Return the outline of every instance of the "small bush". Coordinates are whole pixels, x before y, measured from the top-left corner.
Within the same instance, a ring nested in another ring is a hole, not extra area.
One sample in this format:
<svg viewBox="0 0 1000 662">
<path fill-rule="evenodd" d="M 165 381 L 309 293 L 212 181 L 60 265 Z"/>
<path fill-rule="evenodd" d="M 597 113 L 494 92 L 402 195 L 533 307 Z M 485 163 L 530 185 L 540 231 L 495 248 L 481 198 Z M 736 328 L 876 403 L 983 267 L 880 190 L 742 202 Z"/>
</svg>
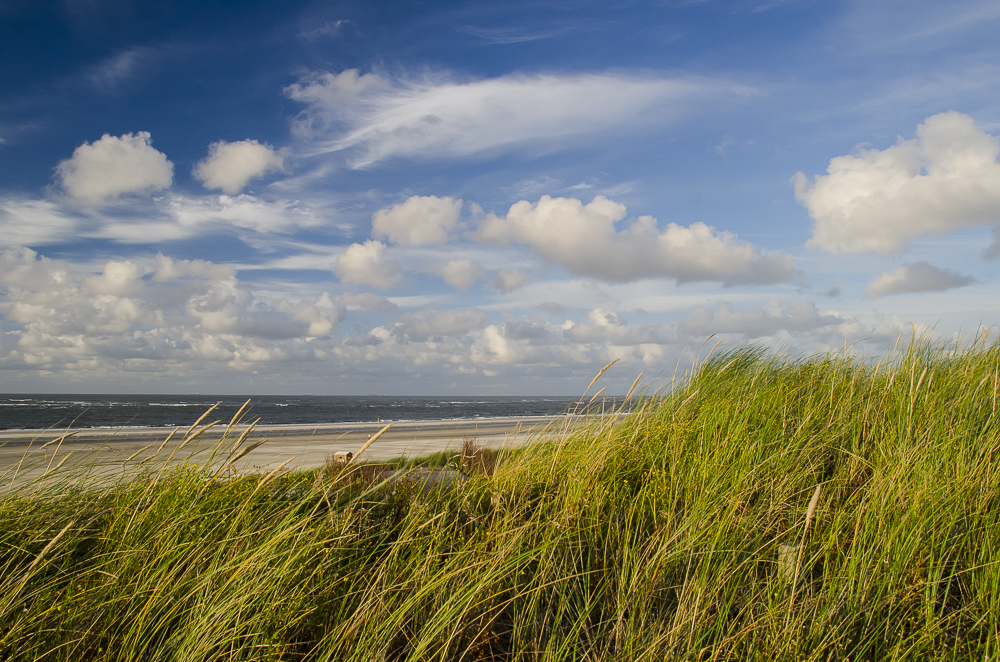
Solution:
<svg viewBox="0 0 1000 662">
<path fill-rule="evenodd" d="M 483 475 L 492 476 L 497 466 L 500 451 L 479 444 L 477 437 L 464 436 L 461 450 L 460 463 L 461 470 L 468 475 Z"/>
</svg>

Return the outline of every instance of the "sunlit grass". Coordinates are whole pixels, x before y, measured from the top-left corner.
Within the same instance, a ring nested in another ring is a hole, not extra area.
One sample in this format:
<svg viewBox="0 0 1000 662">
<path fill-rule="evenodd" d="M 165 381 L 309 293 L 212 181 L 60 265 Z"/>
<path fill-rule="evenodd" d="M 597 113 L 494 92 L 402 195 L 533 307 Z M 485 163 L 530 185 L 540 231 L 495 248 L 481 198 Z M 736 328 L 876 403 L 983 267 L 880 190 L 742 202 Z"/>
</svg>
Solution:
<svg viewBox="0 0 1000 662">
<path fill-rule="evenodd" d="M 378 484 L 358 468 L 239 476 L 158 457 L 114 480 L 87 480 L 64 469 L 11 489 L 0 505 L 0 659 L 131 660 L 687 660 L 994 659 L 1000 618 L 1000 436 L 997 431 L 1000 349 L 982 344 L 958 351 L 919 345 L 878 364 L 829 355 L 792 359 L 749 349 L 714 355 L 675 393 L 648 398 L 629 417 L 601 417 L 564 435 L 550 435 L 459 482 L 425 489 L 410 483 Z M 220 445 L 222 456 L 240 451 L 231 441 Z"/>
</svg>

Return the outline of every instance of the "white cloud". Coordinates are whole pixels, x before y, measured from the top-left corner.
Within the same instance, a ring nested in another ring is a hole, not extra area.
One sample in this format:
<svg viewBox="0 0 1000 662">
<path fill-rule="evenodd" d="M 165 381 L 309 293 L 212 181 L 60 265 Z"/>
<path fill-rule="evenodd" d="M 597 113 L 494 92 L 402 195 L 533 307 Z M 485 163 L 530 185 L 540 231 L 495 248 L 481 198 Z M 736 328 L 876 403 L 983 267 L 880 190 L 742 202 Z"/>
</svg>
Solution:
<svg viewBox="0 0 1000 662">
<path fill-rule="evenodd" d="M 40 200 L 7 199 L 0 201 L 0 245 L 38 245 L 64 242 L 77 236 L 79 217 L 56 203 Z"/>
<path fill-rule="evenodd" d="M 819 309 L 810 301 L 737 308 L 721 302 L 717 308 L 696 307 L 680 322 L 631 324 L 612 303 L 591 309 L 580 322 L 547 323 L 541 315 L 529 314 L 521 318 L 505 313 L 499 324 L 479 308 L 429 308 L 402 315 L 368 331 L 359 325 L 365 316 L 354 316 L 355 330 L 338 334 L 338 329 L 357 307 L 392 314 L 392 303 L 374 294 L 289 296 L 280 292 L 263 294 L 238 278 L 234 266 L 160 256 L 147 260 L 110 260 L 95 274 L 93 269 L 43 257 L 26 248 L 0 249 L 0 351 L 4 383 L 19 384 L 24 375 L 53 374 L 57 384 L 84 389 L 99 384 L 144 384 L 146 389 L 232 384 L 234 378 L 259 393 L 281 387 L 294 393 L 323 387 L 357 392 L 359 383 L 376 390 L 391 382 L 394 392 L 413 392 L 463 376 L 459 383 L 478 389 L 493 385 L 507 393 L 512 383 L 496 384 L 499 373 L 558 391 L 585 385 L 596 369 L 613 358 L 642 370 L 671 368 L 713 332 L 736 345 L 752 337 L 756 343 L 774 347 L 817 350 L 834 349 L 859 339 L 868 347 L 891 347 L 902 329 L 909 333 L 909 325 L 896 321 L 865 324 L 848 315 Z M 330 376 L 349 375 L 350 384 L 339 388 Z M 621 384 L 623 391 L 631 382 L 634 371 Z"/>
<path fill-rule="evenodd" d="M 234 279 L 236 275 L 236 268 L 231 265 L 217 264 L 208 261 L 195 259 L 195 260 L 174 259 L 158 253 L 155 260 L 155 268 L 151 279 L 156 282 L 162 282 L 175 279 L 189 278 L 210 279 Z"/>
<path fill-rule="evenodd" d="M 221 195 L 196 198 L 176 196 L 167 201 L 167 212 L 181 227 L 190 228 L 215 225 L 237 227 L 264 233 L 286 231 L 294 228 L 318 226 L 324 222 L 310 208 L 296 201 L 286 200 L 265 201 L 253 196 L 243 194 L 236 196 Z"/>
<path fill-rule="evenodd" d="M 96 87 L 106 89 L 112 89 L 136 75 L 146 62 L 155 57 L 156 53 L 152 49 L 142 46 L 119 52 L 101 61 L 86 72 L 86 78 Z"/>
<path fill-rule="evenodd" d="M 675 324 L 656 323 L 631 325 L 614 310 L 605 308 L 592 309 L 583 323 L 568 321 L 558 325 L 531 318 L 520 320 L 509 318 L 503 323 L 487 326 L 473 345 L 471 355 L 473 362 L 491 364 L 566 366 L 576 364 L 596 364 L 618 358 L 626 365 L 663 367 L 714 333 L 736 345 L 749 339 L 783 349 L 793 338 L 823 352 L 845 340 L 872 342 L 877 346 L 894 341 L 901 329 L 896 325 L 863 326 L 855 318 L 832 311 L 821 313 L 812 301 L 794 301 L 783 307 L 776 301 L 769 301 L 766 306 L 739 310 L 721 301 L 717 311 L 697 305 L 687 317 Z"/>
<path fill-rule="evenodd" d="M 435 337 L 463 335 L 473 331 L 482 329 L 489 324 L 489 318 L 483 310 L 476 308 L 446 310 L 425 310 L 403 315 L 393 324 L 388 326 L 387 330 L 398 339 L 412 341 L 422 341 Z"/>
<path fill-rule="evenodd" d="M 466 258 L 449 261 L 442 265 L 436 265 L 428 271 L 442 277 L 446 283 L 459 290 L 466 290 L 472 287 L 477 281 L 485 276 L 485 271 L 477 264 Z"/>
<path fill-rule="evenodd" d="M 121 243 L 148 244 L 183 239 L 220 231 L 249 231 L 262 234 L 290 232 L 295 229 L 320 226 L 325 220 L 310 208 L 296 201 L 284 200 L 265 201 L 248 195 L 189 197 L 173 195 L 121 205 L 112 210 L 88 207 L 80 209 L 50 201 L 11 199 L 0 199 L 0 244 L 19 245 L 38 245 L 69 242 L 81 238 L 110 239 Z"/>
<path fill-rule="evenodd" d="M 143 284 L 141 278 L 145 273 L 145 269 L 130 261 L 108 261 L 105 265 L 101 276 L 91 276 L 84 279 L 83 283 L 85 287 L 98 294 L 112 295 L 120 297 L 133 295 L 142 290 Z"/>
<path fill-rule="evenodd" d="M 917 137 L 884 149 L 861 149 L 855 154 L 832 158 L 826 175 L 817 175 L 812 187 L 801 171 L 793 178 L 797 198 L 803 203 L 815 221 L 813 235 L 807 245 L 833 252 L 863 252 L 888 253 L 904 249 L 909 239 L 928 234 L 939 234 L 965 227 L 995 224 L 1000 218 L 1000 141 L 976 126 L 972 117 L 953 111 L 930 116 L 916 129 Z"/>
<path fill-rule="evenodd" d="M 626 216 L 625 206 L 599 195 L 586 206 L 579 199 L 543 197 L 536 203 L 522 201 L 513 205 L 504 218 L 489 214 L 475 236 L 481 241 L 502 245 L 512 241 L 529 245 L 537 256 L 559 265 L 574 274 L 615 282 L 624 282 L 653 277 L 670 277 L 680 282 L 703 281 L 721 281 L 724 285 L 745 284 L 770 284 L 788 280 L 793 274 L 793 257 L 775 252 L 766 253 L 728 232 L 718 232 L 712 227 L 699 222 L 686 227 L 671 223 L 661 232 L 654 217 L 642 216 L 618 233 L 614 225 Z"/>
<path fill-rule="evenodd" d="M 82 275 L 71 264 L 43 257 L 29 249 L 17 247 L 0 250 L 0 285 L 5 290 L 0 311 L 6 321 L 19 325 L 16 345 L 0 359 L 0 367 L 31 367 L 36 370 L 69 370 L 101 374 L 112 368 L 156 373 L 162 365 L 174 371 L 195 372 L 206 362 L 221 362 L 231 368 L 241 369 L 259 362 L 316 359 L 310 340 L 334 333 L 344 314 L 342 305 L 325 293 L 313 299 L 258 298 L 247 284 L 238 281 L 233 267 L 195 260 L 174 260 L 161 254 L 146 266 L 130 261 L 108 261 L 99 275 Z"/>
<path fill-rule="evenodd" d="M 342 282 L 349 284 L 366 284 L 381 289 L 388 289 L 398 284 L 402 279 L 402 269 L 398 262 L 385 259 L 385 243 L 373 240 L 367 240 L 363 244 L 357 243 L 352 244 L 338 257 L 334 268 L 334 272 Z"/>
<path fill-rule="evenodd" d="M 333 36 L 337 35 L 340 31 L 343 24 L 349 22 L 345 20 L 337 20 L 335 21 L 326 21 L 317 27 L 313 27 L 298 34 L 298 38 L 308 41 L 312 41 L 319 38 Z"/>
<path fill-rule="evenodd" d="M 832 312 L 821 314 L 814 302 L 803 300 L 791 302 L 783 308 L 777 301 L 771 300 L 766 307 L 755 306 L 747 310 L 739 311 L 726 302 L 719 302 L 717 313 L 704 306 L 695 306 L 686 318 L 680 322 L 679 329 L 690 336 L 706 336 L 712 334 L 737 334 L 750 339 L 766 336 L 773 336 L 781 331 L 806 332 L 822 328 L 839 327 L 854 320 Z"/>
<path fill-rule="evenodd" d="M 167 188 L 172 184 L 173 165 L 165 155 L 152 147 L 150 133 L 141 131 L 135 134 L 129 133 L 117 137 L 106 134 L 93 143 L 84 143 L 75 150 L 70 158 L 59 163 L 56 168 L 63 187 L 70 196 L 84 203 L 97 204 L 124 194 L 150 192 Z"/>
<path fill-rule="evenodd" d="M 983 259 L 988 260 L 994 260 L 998 257 L 1000 257 L 1000 226 L 995 226 L 992 230 L 993 240 L 987 248 L 983 250 L 982 255 Z"/>
<path fill-rule="evenodd" d="M 538 305 L 538 308 L 551 315 L 564 317 L 568 314 L 565 308 L 559 304 L 554 302 L 544 302 Z"/>
<path fill-rule="evenodd" d="M 521 28 L 491 28 L 472 26 L 464 26 L 455 28 L 461 32 L 474 36 L 489 44 L 512 44 L 544 39 L 566 32 L 566 28 L 553 29 L 542 31 L 532 31 Z"/>
<path fill-rule="evenodd" d="M 867 297 L 876 298 L 894 294 L 931 291 L 941 291 L 968 285 L 978 282 L 973 276 L 964 276 L 952 270 L 937 268 L 923 260 L 913 264 L 903 264 L 889 272 L 883 272 L 879 277 L 868 284 L 866 291 Z"/>
<path fill-rule="evenodd" d="M 461 211 L 462 201 L 450 197 L 424 196 L 412 196 L 404 202 L 376 212 L 372 220 L 372 237 L 384 237 L 396 244 L 416 246 L 446 242 L 450 231 L 455 229 Z"/>
<path fill-rule="evenodd" d="M 498 270 L 488 284 L 489 288 L 501 293 L 506 293 L 524 286 L 531 280 L 530 274 L 514 269 L 503 268 Z"/>
<path fill-rule="evenodd" d="M 260 178 L 269 173 L 282 171 L 284 166 L 284 155 L 266 144 L 262 144 L 255 140 L 248 139 L 243 141 L 231 142 L 220 141 L 210 144 L 208 155 L 193 168 L 193 175 L 209 189 L 218 189 L 229 195 L 234 195 L 240 192 L 250 180 Z"/>
<path fill-rule="evenodd" d="M 398 306 L 383 296 L 372 293 L 362 293 L 358 294 L 348 293 L 343 293 L 338 298 L 339 302 L 349 310 L 354 308 L 387 314 L 394 314 L 398 312 Z"/>
<path fill-rule="evenodd" d="M 605 135 L 613 131 L 633 131 L 639 126 L 667 122 L 681 115 L 692 102 L 714 96 L 745 94 L 745 89 L 715 81 L 691 78 L 674 79 L 606 74 L 548 75 L 512 75 L 476 81 L 457 81 L 431 77 L 419 80 L 392 80 L 376 74 L 360 75 L 354 68 L 340 73 L 312 72 L 284 90 L 289 97 L 306 105 L 293 127 L 301 137 L 317 139 L 316 152 L 356 150 L 355 168 L 393 157 L 429 158 L 465 156 L 485 151 L 521 146 L 548 150 L 574 137 Z"/>
</svg>

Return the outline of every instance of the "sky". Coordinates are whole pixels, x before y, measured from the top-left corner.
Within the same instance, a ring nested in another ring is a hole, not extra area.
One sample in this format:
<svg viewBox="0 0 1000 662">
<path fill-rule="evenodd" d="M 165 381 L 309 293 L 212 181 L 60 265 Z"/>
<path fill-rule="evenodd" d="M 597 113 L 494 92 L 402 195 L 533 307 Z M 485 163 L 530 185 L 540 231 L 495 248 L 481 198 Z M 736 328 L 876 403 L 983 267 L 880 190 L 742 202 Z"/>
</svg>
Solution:
<svg viewBox="0 0 1000 662">
<path fill-rule="evenodd" d="M 101 393 L 575 395 L 605 363 L 619 359 L 603 379 L 609 393 L 623 393 L 641 372 L 643 384 L 661 384 L 721 341 L 721 351 L 750 344 L 796 355 L 834 351 L 875 358 L 915 334 L 947 343 L 997 329 L 1000 299 L 995 275 L 1000 239 L 1000 6 L 991 1 L 721 0 L 468 2 L 5 0 L 0 4 L 0 392 Z"/>
</svg>

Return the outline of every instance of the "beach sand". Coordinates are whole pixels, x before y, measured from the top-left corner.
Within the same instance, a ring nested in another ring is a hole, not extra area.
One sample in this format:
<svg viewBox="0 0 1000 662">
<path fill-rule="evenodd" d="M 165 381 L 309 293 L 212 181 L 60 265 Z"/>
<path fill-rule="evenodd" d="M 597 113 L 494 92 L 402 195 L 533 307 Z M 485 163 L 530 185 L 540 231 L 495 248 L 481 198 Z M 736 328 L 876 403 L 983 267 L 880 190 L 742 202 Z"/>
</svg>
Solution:
<svg viewBox="0 0 1000 662">
<path fill-rule="evenodd" d="M 173 428 L 130 428 L 118 430 L 81 429 L 60 442 L 66 430 L 0 431 L 0 481 L 8 482 L 15 478 L 19 484 L 52 470 L 62 462 L 62 470 L 76 466 L 90 466 L 103 475 L 125 469 L 151 459 Z M 447 420 L 395 423 L 357 459 L 362 460 L 384 460 L 401 456 L 417 457 L 445 450 L 459 450 L 465 437 L 475 437 L 478 444 L 491 447 L 516 446 L 531 442 L 542 432 L 555 434 L 573 422 L 561 416 L 475 420 Z M 267 471 L 287 461 L 286 469 L 303 469 L 322 466 L 328 456 L 341 451 L 356 453 L 386 422 L 313 425 L 258 426 L 249 434 L 242 447 L 265 441 L 234 464 L 233 469 L 240 472 Z M 155 462 L 162 462 L 173 454 L 172 463 L 185 461 L 219 466 L 228 457 L 231 447 L 247 426 L 236 426 L 220 446 L 223 424 L 208 430 L 182 448 L 178 448 L 188 429 L 179 429 L 171 440 L 161 449 Z"/>
</svg>

